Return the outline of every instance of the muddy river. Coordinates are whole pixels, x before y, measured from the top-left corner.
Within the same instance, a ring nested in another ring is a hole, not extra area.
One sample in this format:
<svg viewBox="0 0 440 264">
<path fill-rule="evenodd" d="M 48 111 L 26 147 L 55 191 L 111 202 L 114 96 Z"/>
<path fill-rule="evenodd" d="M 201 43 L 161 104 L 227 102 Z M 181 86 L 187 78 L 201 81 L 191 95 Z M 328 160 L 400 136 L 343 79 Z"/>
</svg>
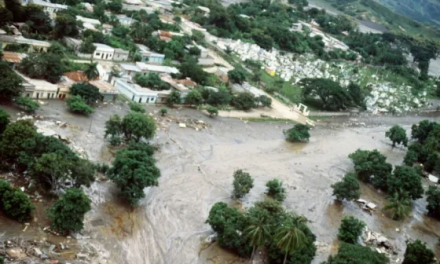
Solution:
<svg viewBox="0 0 440 264">
<path fill-rule="evenodd" d="M 311 141 L 306 144 L 290 144 L 283 140 L 282 130 L 292 126 L 284 123 L 249 123 L 236 119 L 218 118 L 212 119 L 194 110 L 170 110 L 170 115 L 181 119 L 193 118 L 205 121 L 211 128 L 197 131 L 190 128 L 179 128 L 175 122 L 165 122 L 153 142 L 161 147 L 155 156 L 162 173 L 158 187 L 145 189 L 146 197 L 137 209 L 131 211 L 118 202 L 115 186 L 110 182 L 97 182 L 87 190 L 93 200 L 93 210 L 86 217 L 84 234 L 92 236 L 88 242 L 106 250 L 114 263 L 141 264 L 241 263 L 241 260 L 213 245 L 205 248 L 202 241 L 213 232 L 205 222 L 212 204 L 221 201 L 231 204 L 232 176 L 235 169 L 245 169 L 255 178 L 255 186 L 242 202 L 245 208 L 264 198 L 265 183 L 272 178 L 280 178 L 287 188 L 287 198 L 284 203 L 285 208 L 307 217 L 311 228 L 318 240 L 328 246 L 319 248 L 314 263 L 322 262 L 337 246 L 336 235 L 343 215 L 353 215 L 366 222 L 370 229 L 384 234 L 396 245 L 400 255 L 404 252 L 406 238 L 418 238 L 426 242 L 440 256 L 436 243 L 440 233 L 440 222 L 426 216 L 426 202 L 422 199 L 415 202 L 413 215 L 403 222 L 392 221 L 378 210 L 370 215 L 351 202 L 340 204 L 334 202 L 330 185 L 341 179 L 344 174 L 353 170 L 353 166 L 347 155 L 358 149 L 377 149 L 387 157 L 391 164 L 401 164 L 405 153 L 404 149 L 392 148 L 383 133 L 392 125 L 399 124 L 409 130 L 412 123 L 420 121 L 423 117 L 370 117 L 344 118 L 322 121 L 311 133 Z M 56 128 L 58 133 L 69 137 L 86 150 L 93 161 L 110 162 L 115 151 L 108 148 L 102 137 L 104 123 L 112 113 L 126 113 L 127 106 L 108 105 L 99 109 L 89 118 L 73 116 L 65 112 L 63 103 L 52 102 L 40 111 L 47 119 L 64 120 L 69 123 L 69 128 Z M 383 194 L 377 192 L 368 186 L 362 185 L 362 198 L 383 206 L 385 199 Z M 11 227 L 2 230 L 4 237 L 17 234 L 21 227 L 1 219 L 2 225 Z M 160 108 L 148 107 L 150 112 L 157 112 Z"/>
</svg>

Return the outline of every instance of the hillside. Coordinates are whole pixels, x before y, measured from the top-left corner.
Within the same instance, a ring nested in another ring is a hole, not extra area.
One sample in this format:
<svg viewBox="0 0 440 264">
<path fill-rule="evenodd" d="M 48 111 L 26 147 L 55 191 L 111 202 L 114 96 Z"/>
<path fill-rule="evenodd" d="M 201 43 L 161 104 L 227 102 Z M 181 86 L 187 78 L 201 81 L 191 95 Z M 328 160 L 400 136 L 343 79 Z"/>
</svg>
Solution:
<svg viewBox="0 0 440 264">
<path fill-rule="evenodd" d="M 316 0 L 314 2 L 330 5 L 348 15 L 361 20 L 366 20 L 382 24 L 392 31 L 399 33 L 402 33 L 410 35 L 414 37 L 422 37 L 440 40 L 440 29 L 420 23 L 404 15 L 399 14 L 393 11 L 387 6 L 373 0 Z M 377 0 L 380 1 L 385 1 L 398 3 L 398 0 Z M 412 0 L 402 0 L 405 2 L 414 1 Z M 415 1 L 431 1 L 429 0 L 414 0 Z"/>
<path fill-rule="evenodd" d="M 420 22 L 429 23 L 436 26 L 440 26 L 440 2 L 435 0 L 375 0 L 388 7 L 395 12 L 406 16 Z"/>
</svg>

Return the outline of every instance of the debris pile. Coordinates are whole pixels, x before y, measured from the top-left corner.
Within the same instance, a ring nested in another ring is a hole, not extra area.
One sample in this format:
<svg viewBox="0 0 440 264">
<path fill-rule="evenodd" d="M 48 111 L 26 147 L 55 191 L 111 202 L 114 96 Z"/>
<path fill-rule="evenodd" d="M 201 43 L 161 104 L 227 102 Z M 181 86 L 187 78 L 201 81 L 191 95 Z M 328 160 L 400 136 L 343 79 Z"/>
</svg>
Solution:
<svg viewBox="0 0 440 264">
<path fill-rule="evenodd" d="M 57 245 L 45 240 L 23 240 L 22 237 L 0 242 L 0 256 L 4 257 L 7 263 L 42 263 L 59 264 L 63 263 L 67 264 L 100 263 L 108 263 L 108 255 L 105 251 L 100 250 L 89 244 L 81 246 L 80 244 L 76 245 L 76 241 L 68 237 L 65 242 L 59 242 Z"/>
<path fill-rule="evenodd" d="M 384 254 L 389 258 L 391 262 L 389 263 L 400 263 L 397 250 L 394 245 L 390 242 L 388 238 L 377 232 L 372 231 L 367 228 L 369 227 L 366 227 L 362 235 L 362 239 L 365 244 L 372 247 L 373 248 L 378 252 Z"/>
<path fill-rule="evenodd" d="M 190 118 L 180 118 L 176 116 L 167 115 L 163 117 L 154 117 L 154 119 L 159 128 L 164 131 L 167 131 L 170 124 L 174 123 L 178 124 L 179 128 L 191 128 L 197 131 L 210 128 L 210 125 L 206 124 L 203 120 L 194 119 Z"/>
</svg>

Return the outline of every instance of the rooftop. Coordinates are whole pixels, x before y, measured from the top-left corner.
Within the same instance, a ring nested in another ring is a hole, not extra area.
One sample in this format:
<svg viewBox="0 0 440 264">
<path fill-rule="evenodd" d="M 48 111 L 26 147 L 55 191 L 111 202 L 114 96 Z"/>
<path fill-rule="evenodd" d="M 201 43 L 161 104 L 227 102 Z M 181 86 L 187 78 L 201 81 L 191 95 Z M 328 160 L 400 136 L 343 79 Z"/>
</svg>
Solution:
<svg viewBox="0 0 440 264">
<path fill-rule="evenodd" d="M 120 66 L 119 67 L 123 70 L 129 71 L 140 72 L 142 71 L 138 66 L 134 64 L 122 63 L 118 65 Z"/>
<path fill-rule="evenodd" d="M 26 76 L 22 74 L 17 71 L 15 71 L 24 81 L 34 86 L 35 88 L 35 90 L 41 90 L 46 91 L 44 90 L 54 91 L 55 89 L 55 92 L 58 88 L 57 84 L 53 84 L 44 80 L 37 79 L 33 79 Z"/>
<path fill-rule="evenodd" d="M 93 43 L 93 44 L 96 48 L 97 51 L 98 49 L 102 51 L 113 52 L 115 51 L 115 49 L 107 45 L 99 43 Z"/>
<path fill-rule="evenodd" d="M 136 62 L 136 65 L 141 69 L 145 71 L 150 71 L 162 73 L 175 74 L 179 73 L 179 71 L 177 68 L 173 67 L 158 65 L 147 64 L 145 63 L 140 62 Z"/>
<path fill-rule="evenodd" d="M 21 63 L 22 59 L 23 59 L 28 56 L 27 55 L 23 53 L 19 53 L 13 52 L 4 51 L 3 54 L 3 60 L 8 62 L 15 63 Z"/>
<path fill-rule="evenodd" d="M 65 76 L 74 82 L 87 82 L 88 80 L 88 79 L 85 74 L 81 71 L 71 71 L 73 72 L 68 72 L 64 73 L 64 77 Z"/>
<path fill-rule="evenodd" d="M 127 56 L 130 52 L 129 51 L 118 48 L 114 48 L 114 52 L 116 53 L 123 54 L 127 54 Z"/>
<path fill-rule="evenodd" d="M 45 6 L 57 9 L 67 9 L 68 7 L 67 5 L 57 4 L 44 1 L 40 0 L 32 0 L 32 4 L 43 6 Z"/>
<path fill-rule="evenodd" d="M 95 25 L 99 25 L 102 23 L 99 20 L 87 18 L 80 16 L 76 16 L 76 20 L 79 20 L 84 22 L 85 23 L 89 23 Z"/>
<path fill-rule="evenodd" d="M 208 13 L 210 12 L 210 9 L 207 7 L 202 6 L 198 6 L 198 9 Z"/>
<path fill-rule="evenodd" d="M 98 88 L 101 93 L 113 93 L 113 94 L 117 93 L 117 90 L 109 83 L 105 81 L 101 80 L 96 80 L 88 82 Z"/>
</svg>

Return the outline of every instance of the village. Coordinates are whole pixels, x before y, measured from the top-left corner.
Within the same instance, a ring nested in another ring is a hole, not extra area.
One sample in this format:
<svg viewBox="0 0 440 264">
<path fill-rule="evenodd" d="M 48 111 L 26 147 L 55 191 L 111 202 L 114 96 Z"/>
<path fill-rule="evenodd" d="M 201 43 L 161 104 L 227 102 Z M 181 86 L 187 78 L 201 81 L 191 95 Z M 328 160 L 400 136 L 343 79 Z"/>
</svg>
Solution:
<svg viewBox="0 0 440 264">
<path fill-rule="evenodd" d="M 439 257 L 440 171 L 438 123 L 440 83 L 434 75 L 425 76 L 424 59 L 412 45 L 424 50 L 423 45 L 385 31 L 370 30 L 360 33 L 357 20 L 329 13 L 301 0 L 278 2 L 254 0 L 238 4 L 216 1 L 132 0 L 88 1 L 68 0 L 3 0 L 0 8 L 0 263 L 103 264 L 229 263 L 338 264 L 389 264 L 437 264 Z M 284 244 L 285 236 L 298 242 Z"/>
</svg>

